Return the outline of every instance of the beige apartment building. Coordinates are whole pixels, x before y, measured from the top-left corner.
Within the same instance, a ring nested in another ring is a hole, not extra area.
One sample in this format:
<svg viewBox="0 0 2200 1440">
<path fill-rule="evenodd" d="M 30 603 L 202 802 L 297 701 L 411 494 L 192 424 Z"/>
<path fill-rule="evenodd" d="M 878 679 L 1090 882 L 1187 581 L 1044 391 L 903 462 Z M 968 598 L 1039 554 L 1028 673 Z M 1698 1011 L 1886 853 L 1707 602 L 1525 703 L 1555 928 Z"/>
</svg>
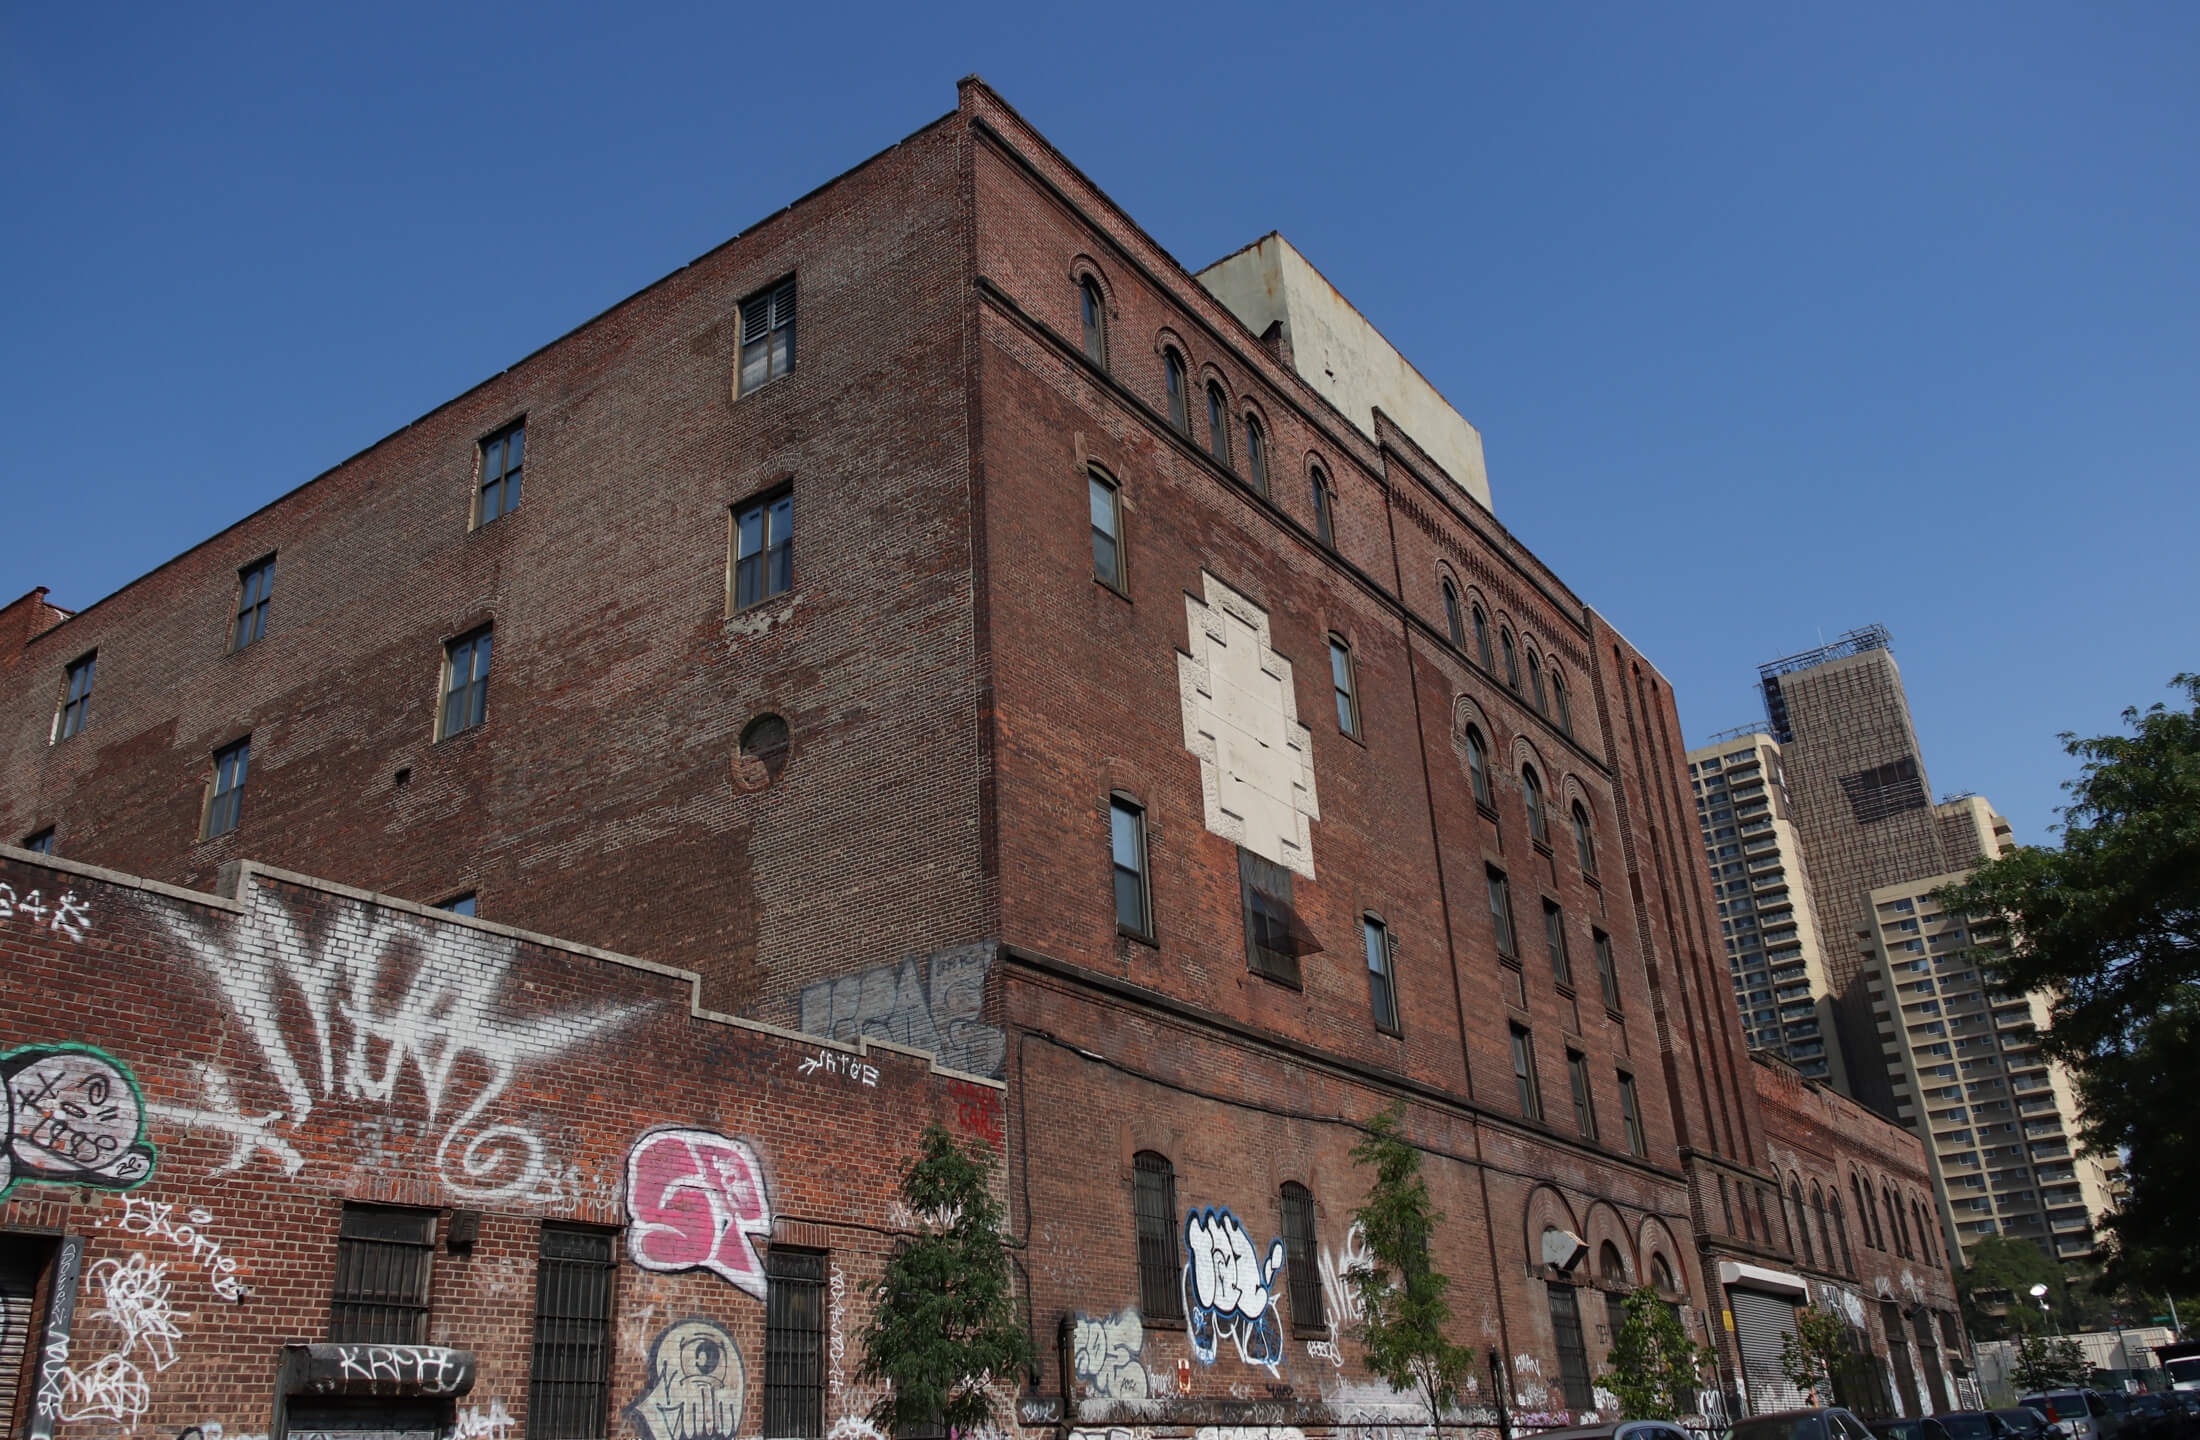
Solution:
<svg viewBox="0 0 2200 1440">
<path fill-rule="evenodd" d="M 1966 876 L 1963 869 L 1874 888 L 1857 932 L 1857 955 L 1894 1096 L 1897 1118 L 1923 1137 L 1946 1230 L 1964 1254 L 1979 1237 L 1996 1234 L 2032 1240 L 2062 1259 L 2082 1257 L 2095 1247 L 2097 1221 L 2113 1204 L 2114 1172 L 2078 1152 L 2076 1099 L 2067 1069 L 2044 1055 L 2038 1035 L 2049 1019 L 2044 995 L 2003 996 L 1994 992 L 1977 967 L 1977 951 L 2006 945 L 1999 937 L 1973 935 L 1966 916 L 1945 911 L 1931 893 Z M 2008 823 L 1978 796 L 1962 796 L 1936 804 L 1933 815 L 1949 855 L 1995 856 L 2014 848 Z"/>
<path fill-rule="evenodd" d="M 1846 1066 L 1836 1035 L 1829 966 L 1785 779 L 1779 743 L 1760 728 L 1743 727 L 1688 753 L 1689 772 L 1735 993 L 1750 1048 L 1779 1054 L 1807 1078 L 1850 1092 Z"/>
</svg>

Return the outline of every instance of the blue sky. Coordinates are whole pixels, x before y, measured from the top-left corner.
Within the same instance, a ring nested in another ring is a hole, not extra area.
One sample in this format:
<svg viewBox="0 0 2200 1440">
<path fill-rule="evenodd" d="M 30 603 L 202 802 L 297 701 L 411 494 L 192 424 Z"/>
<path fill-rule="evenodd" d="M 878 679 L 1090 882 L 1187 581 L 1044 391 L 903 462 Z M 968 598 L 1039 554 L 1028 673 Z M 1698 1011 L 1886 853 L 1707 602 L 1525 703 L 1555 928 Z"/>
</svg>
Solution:
<svg viewBox="0 0 2200 1440">
<path fill-rule="evenodd" d="M 1936 789 L 1987 794 L 2030 840 L 2043 839 L 2069 768 L 2055 732 L 2096 733 L 2194 667 L 2200 574 L 2200 6 L 2035 4 L 1349 7 L 1278 2 L 1257 7 L 419 6 L 13 7 L 0 11 L 0 488 L 8 520 L 0 600 L 44 583 L 61 605 L 85 605 L 508 363 L 953 106 L 955 78 L 979 71 L 1191 267 L 1280 228 L 1484 431 L 1497 514 L 1667 670 L 1691 737 L 1755 718 L 1754 666 L 1872 620 L 1892 628 Z"/>
</svg>

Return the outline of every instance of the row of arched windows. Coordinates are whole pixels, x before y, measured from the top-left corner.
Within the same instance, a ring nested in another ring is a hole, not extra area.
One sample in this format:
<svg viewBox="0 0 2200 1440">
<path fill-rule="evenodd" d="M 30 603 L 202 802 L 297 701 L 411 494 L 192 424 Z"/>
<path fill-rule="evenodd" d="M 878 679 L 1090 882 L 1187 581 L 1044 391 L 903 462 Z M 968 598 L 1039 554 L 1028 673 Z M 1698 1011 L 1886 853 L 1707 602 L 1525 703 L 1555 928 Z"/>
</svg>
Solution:
<svg viewBox="0 0 2200 1440">
<path fill-rule="evenodd" d="M 1240 474 L 1257 490 L 1272 497 L 1270 441 L 1259 413 L 1249 405 L 1233 408 L 1220 378 L 1209 378 L 1203 387 L 1204 445 L 1211 458 L 1224 467 Z M 1166 413 L 1171 425 L 1187 438 L 1193 438 L 1193 386 L 1186 358 L 1175 345 L 1162 345 Z M 1085 355 L 1103 369 L 1110 367 L 1105 298 L 1098 279 L 1087 272 L 1078 280 Z M 1335 491 L 1323 466 L 1316 460 L 1308 466 L 1309 499 L 1315 534 L 1324 546 L 1335 547 Z M 1245 467 L 1239 472 L 1235 451 L 1242 446 Z"/>
<path fill-rule="evenodd" d="M 1464 738 L 1471 789 L 1477 804 L 1494 814 L 1497 808 L 1490 774 L 1487 747 L 1479 727 L 1470 723 L 1465 727 Z M 1544 786 L 1533 763 L 1523 764 L 1520 777 L 1532 840 L 1547 848 L 1551 846 L 1550 819 Z M 1576 799 L 1569 807 L 1568 818 L 1580 868 L 1584 875 L 1594 878 L 1598 872 L 1592 822 L 1585 803 Z"/>
<path fill-rule="evenodd" d="M 1493 653 L 1491 621 L 1479 601 L 1463 605 L 1458 587 L 1448 574 L 1439 581 L 1448 636 L 1457 649 L 1469 650 L 1471 625 L 1471 652 L 1484 671 L 1499 676 L 1512 692 L 1528 700 L 1537 712 L 1551 718 L 1563 734 L 1572 735 L 1573 727 L 1569 691 L 1556 665 L 1547 666 L 1532 647 L 1519 643 L 1509 625 L 1496 626 L 1496 648 Z M 1523 663 L 1527 682 L 1523 686 Z"/>
<path fill-rule="evenodd" d="M 1852 1172 L 1848 1180 L 1865 1246 L 1923 1263 L 1939 1263 L 1929 1201 L 1900 1195 L 1892 1184 L 1885 1181 L 1876 1189 L 1860 1175 Z M 1807 1205 L 1800 1175 L 1789 1173 L 1784 1203 L 1794 1251 L 1804 1264 L 1854 1275 L 1858 1273 L 1849 1239 L 1847 1219 L 1838 1183 L 1829 1197 L 1822 1184 L 1813 1180 Z"/>
</svg>

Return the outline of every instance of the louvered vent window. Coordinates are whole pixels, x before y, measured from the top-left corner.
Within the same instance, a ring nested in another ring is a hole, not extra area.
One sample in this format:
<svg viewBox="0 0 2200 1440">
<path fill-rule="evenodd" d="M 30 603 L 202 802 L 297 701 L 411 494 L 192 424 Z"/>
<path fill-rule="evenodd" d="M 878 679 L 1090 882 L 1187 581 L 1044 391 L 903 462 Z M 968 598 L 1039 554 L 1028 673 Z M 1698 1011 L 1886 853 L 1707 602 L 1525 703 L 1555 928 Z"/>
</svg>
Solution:
<svg viewBox="0 0 2200 1440">
<path fill-rule="evenodd" d="M 435 1211 L 347 1204 L 342 1212 L 328 1336 L 331 1342 L 417 1344 L 427 1342 L 431 1266 L 436 1224 Z"/>
<path fill-rule="evenodd" d="M 796 281 L 791 277 L 744 300 L 739 308 L 742 332 L 740 392 L 744 394 L 794 369 L 796 354 Z"/>
</svg>

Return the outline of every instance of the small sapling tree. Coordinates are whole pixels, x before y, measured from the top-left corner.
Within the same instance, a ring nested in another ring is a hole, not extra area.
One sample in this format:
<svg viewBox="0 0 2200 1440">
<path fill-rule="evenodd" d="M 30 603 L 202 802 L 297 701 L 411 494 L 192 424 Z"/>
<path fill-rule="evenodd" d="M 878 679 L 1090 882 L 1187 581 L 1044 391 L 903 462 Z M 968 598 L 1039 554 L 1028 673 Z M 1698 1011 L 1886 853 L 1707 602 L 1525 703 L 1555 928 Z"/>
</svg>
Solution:
<svg viewBox="0 0 2200 1440">
<path fill-rule="evenodd" d="M 1630 1293 L 1624 1301 L 1625 1317 L 1614 1343 L 1602 1382 L 1619 1404 L 1619 1418 L 1674 1421 L 1693 1411 L 1710 1352 L 1689 1340 L 1674 1310 L 1646 1285 Z"/>
<path fill-rule="evenodd" d="M 1850 1346 L 1850 1329 L 1845 1319 L 1834 1311 L 1818 1306 L 1809 1306 L 1797 1311 L 1796 1331 L 1783 1333 L 1780 1363 L 1783 1374 L 1797 1389 L 1813 1395 L 1817 1404 L 1832 1404 L 1832 1378 L 1835 1368 L 1841 1364 Z"/>
<path fill-rule="evenodd" d="M 937 1121 L 923 1131 L 919 1153 L 902 1175 L 900 1195 L 920 1228 L 897 1247 L 874 1294 L 874 1310 L 862 1336 L 863 1359 L 858 1378 L 886 1384 L 885 1394 L 869 1408 L 868 1419 L 883 1435 L 923 1432 L 970 1433 L 992 1426 L 995 1412 L 990 1386 L 1004 1381 L 1011 1389 L 1035 1363 L 1035 1348 L 1017 1316 L 1001 1211 L 989 1188 L 992 1152 L 976 1140 L 966 1149 Z"/>
<path fill-rule="evenodd" d="M 1416 1150 L 1405 1140 L 1398 1108 L 1373 1116 L 1351 1154 L 1356 1164 L 1375 1170 L 1366 1200 L 1351 1213 L 1364 1235 L 1367 1259 L 1347 1271 L 1346 1278 L 1362 1309 L 1363 1319 L 1351 1329 L 1369 1368 L 1395 1390 L 1413 1392 L 1428 1406 L 1431 1425 L 1441 1425 L 1472 1369 L 1474 1352 L 1445 1338 L 1451 1310 L 1444 1295 L 1451 1282 L 1430 1263 L 1430 1240 L 1443 1217 L 1433 1209 Z"/>
</svg>

